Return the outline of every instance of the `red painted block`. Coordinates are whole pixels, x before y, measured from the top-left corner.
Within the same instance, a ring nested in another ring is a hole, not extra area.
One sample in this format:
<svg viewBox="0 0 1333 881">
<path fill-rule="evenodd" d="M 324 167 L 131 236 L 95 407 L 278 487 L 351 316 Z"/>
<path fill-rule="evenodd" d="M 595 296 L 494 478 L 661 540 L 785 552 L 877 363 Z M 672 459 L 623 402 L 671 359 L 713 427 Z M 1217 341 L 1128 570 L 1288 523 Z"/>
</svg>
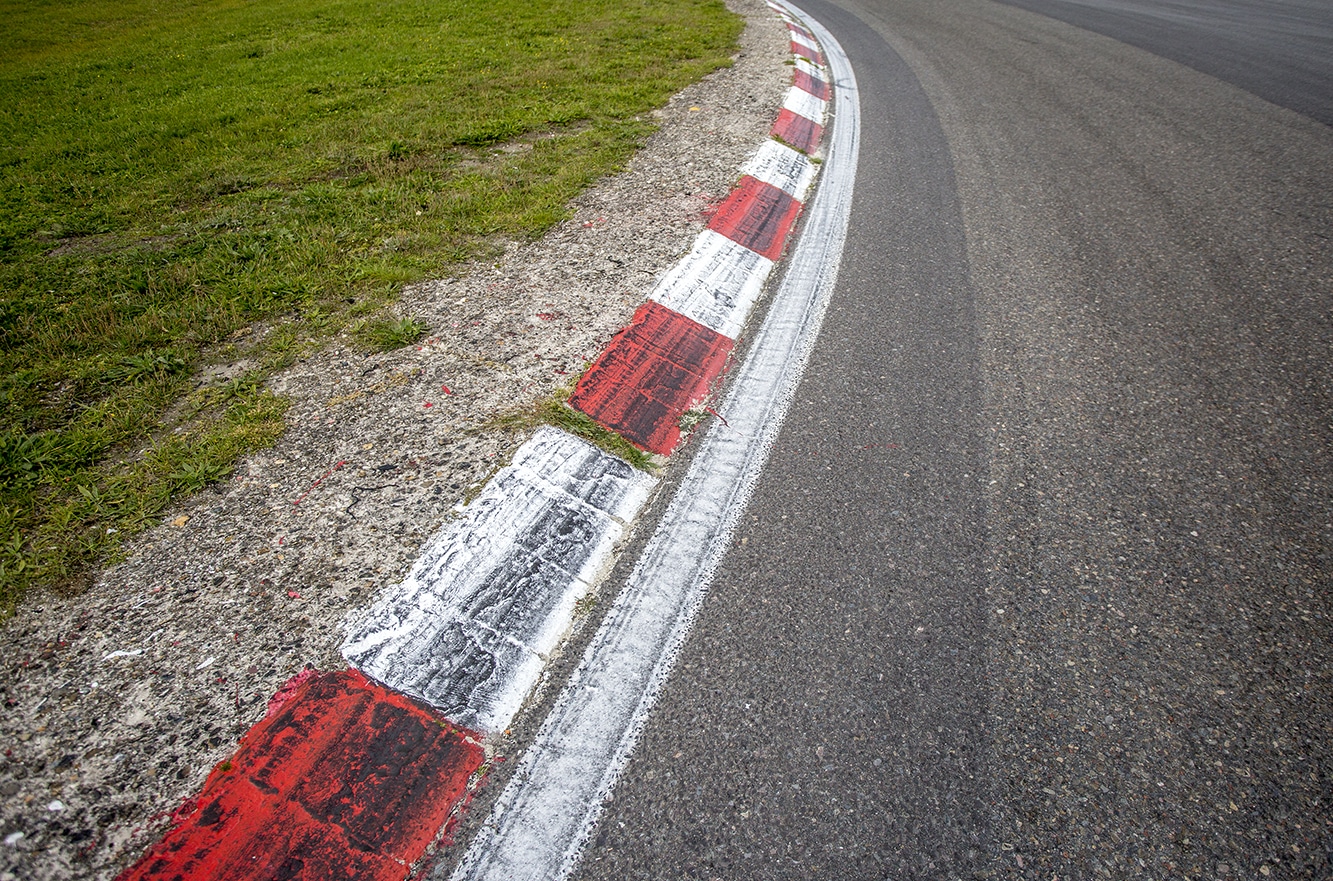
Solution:
<svg viewBox="0 0 1333 881">
<path fill-rule="evenodd" d="M 177 811 L 172 829 L 117 881 L 229 879 L 365 879 L 401 881 L 444 827 L 467 794 L 468 778 L 480 767 L 485 754 L 469 731 L 453 727 L 436 714 L 350 670 L 305 677 L 244 736 L 234 757 L 213 769 L 199 796 Z"/>
<path fill-rule="evenodd" d="M 823 100 L 828 101 L 830 94 L 830 89 L 828 83 L 814 77 L 802 70 L 795 70 L 793 77 L 793 85 Z"/>
<path fill-rule="evenodd" d="M 801 57 L 806 58 L 820 66 L 824 65 L 822 53 L 812 46 L 793 40 L 789 43 L 792 54 Z"/>
<path fill-rule="evenodd" d="M 732 340 L 656 302 L 648 301 L 639 308 L 630 325 L 615 336 L 597 361 L 581 379 L 568 403 L 645 450 L 667 456 L 680 442 L 679 420 L 688 409 L 706 398 L 733 348 Z"/>
<path fill-rule="evenodd" d="M 801 26 L 794 23 L 788 22 L 786 27 L 794 34 L 802 37 L 807 44 L 813 46 L 817 45 L 817 41 L 810 32 Z"/>
<path fill-rule="evenodd" d="M 779 260 L 787 233 L 801 210 L 801 203 L 783 190 L 747 175 L 720 205 L 709 224 L 709 228 L 771 260 Z"/>
<path fill-rule="evenodd" d="M 822 126 L 807 118 L 786 109 L 782 109 L 771 133 L 783 142 L 803 152 L 810 153 L 817 148 L 822 132 Z"/>
</svg>

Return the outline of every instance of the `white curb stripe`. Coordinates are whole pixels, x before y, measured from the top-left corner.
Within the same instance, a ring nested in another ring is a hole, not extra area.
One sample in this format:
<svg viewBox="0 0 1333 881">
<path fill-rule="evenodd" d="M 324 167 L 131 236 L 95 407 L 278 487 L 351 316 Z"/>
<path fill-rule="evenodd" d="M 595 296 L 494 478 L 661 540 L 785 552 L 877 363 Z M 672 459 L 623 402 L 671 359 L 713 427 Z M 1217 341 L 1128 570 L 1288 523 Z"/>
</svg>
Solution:
<svg viewBox="0 0 1333 881">
<path fill-rule="evenodd" d="M 742 168 L 742 174 L 751 176 L 762 182 L 783 190 L 798 201 L 803 202 L 815 175 L 816 167 L 807 157 L 798 151 L 771 139 L 763 144 L 756 153 Z"/>
<path fill-rule="evenodd" d="M 799 58 L 795 59 L 795 70 L 803 72 L 820 81 L 827 82 L 827 76 L 823 68 L 804 58 Z"/>
<path fill-rule="evenodd" d="M 658 529 L 572 677 L 453 876 L 454 881 L 531 881 L 563 878 L 572 872 L 666 679 L 780 427 L 810 353 L 837 276 L 850 208 L 859 145 L 859 112 L 855 79 L 838 43 L 820 25 L 813 25 L 829 57 L 836 85 L 836 125 L 829 146 L 824 181 L 813 202 L 789 272 L 722 409 L 727 423 L 710 429 Z"/>
<path fill-rule="evenodd" d="M 788 92 L 783 104 L 783 108 L 811 120 L 816 123 L 822 125 L 825 117 L 827 102 L 802 89 L 793 87 Z"/>
<path fill-rule="evenodd" d="M 816 40 L 806 29 L 797 22 L 789 22 L 789 30 L 805 45 L 817 50 Z"/>
<path fill-rule="evenodd" d="M 572 620 L 574 604 L 598 579 L 626 525 L 646 502 L 654 479 L 586 442 L 546 426 L 518 449 L 511 464 L 493 476 L 481 494 L 435 536 L 403 582 L 388 589 L 350 633 L 341 651 L 350 664 L 386 685 L 436 706 L 455 724 L 491 733 L 506 728 Z"/>
<path fill-rule="evenodd" d="M 650 296 L 655 301 L 731 339 L 738 338 L 750 310 L 762 292 L 763 286 L 774 265 L 772 261 L 712 230 L 705 230 L 699 236 L 690 252 L 662 278 Z"/>
</svg>

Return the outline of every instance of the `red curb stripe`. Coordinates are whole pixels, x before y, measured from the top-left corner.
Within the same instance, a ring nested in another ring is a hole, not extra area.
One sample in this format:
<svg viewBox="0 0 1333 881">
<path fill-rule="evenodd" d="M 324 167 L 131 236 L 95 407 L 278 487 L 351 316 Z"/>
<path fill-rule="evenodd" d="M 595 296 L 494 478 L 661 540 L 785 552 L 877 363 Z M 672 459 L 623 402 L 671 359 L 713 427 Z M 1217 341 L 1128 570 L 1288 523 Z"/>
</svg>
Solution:
<svg viewBox="0 0 1333 881">
<path fill-rule="evenodd" d="M 809 93 L 822 100 L 829 101 L 830 91 L 828 83 L 818 79 L 801 70 L 795 70 L 793 77 L 793 85 Z"/>
<path fill-rule="evenodd" d="M 313 676 L 297 684 L 281 704 L 244 736 L 234 757 L 213 769 L 199 796 L 178 811 L 173 828 L 117 881 L 185 879 L 360 879 L 400 881 L 449 821 L 457 805 L 466 797 L 469 777 L 481 766 L 485 753 L 468 731 L 450 725 L 434 713 L 350 670 Z"/>
<path fill-rule="evenodd" d="M 785 238 L 801 209 L 801 203 L 782 190 L 747 175 L 720 205 L 707 227 L 775 262 L 780 258 Z"/>
<path fill-rule="evenodd" d="M 792 22 L 788 22 L 787 27 L 791 32 L 802 37 L 806 43 L 812 46 L 818 45 L 814 35 L 803 27 Z"/>
<path fill-rule="evenodd" d="M 786 109 L 782 109 L 772 129 L 772 135 L 790 146 L 807 153 L 813 152 L 818 145 L 822 132 L 822 126 L 812 120 Z"/>
<path fill-rule="evenodd" d="M 569 404 L 643 449 L 668 456 L 681 440 L 679 421 L 685 412 L 707 396 L 715 379 L 720 375 L 734 344 L 730 339 L 654 301 L 648 301 L 638 308 L 630 325 L 617 334 L 577 385 Z"/>
<path fill-rule="evenodd" d="M 792 39 L 790 44 L 790 48 L 793 55 L 806 58 L 821 66 L 824 66 L 824 61 L 821 52 L 812 46 Z"/>
</svg>

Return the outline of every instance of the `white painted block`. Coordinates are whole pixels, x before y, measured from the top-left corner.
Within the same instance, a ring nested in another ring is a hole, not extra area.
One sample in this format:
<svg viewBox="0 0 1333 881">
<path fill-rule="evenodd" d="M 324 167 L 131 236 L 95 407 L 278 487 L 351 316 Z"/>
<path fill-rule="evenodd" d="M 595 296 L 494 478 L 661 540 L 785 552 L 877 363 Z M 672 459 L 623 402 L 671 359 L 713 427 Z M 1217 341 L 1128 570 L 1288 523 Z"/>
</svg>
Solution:
<svg viewBox="0 0 1333 881">
<path fill-rule="evenodd" d="M 386 590 L 364 618 L 353 625 L 341 651 L 350 664 L 387 685 L 433 705 L 455 723 L 488 733 L 507 727 L 572 621 L 575 602 L 591 588 L 629 522 L 646 501 L 654 479 L 586 442 L 552 428 L 543 428 L 517 451 L 512 462 L 496 474 L 478 497 L 433 538 L 404 581 Z"/>
<path fill-rule="evenodd" d="M 828 83 L 828 78 L 823 68 L 809 60 L 804 58 L 796 58 L 795 63 L 796 69 L 805 73 L 816 79 Z"/>
<path fill-rule="evenodd" d="M 814 96 L 805 90 L 793 87 L 788 92 L 782 107 L 821 125 L 824 121 L 827 102 Z"/>
<path fill-rule="evenodd" d="M 737 338 L 774 265 L 773 261 L 711 230 L 705 230 L 697 239 L 691 251 L 661 279 L 651 295 L 651 299 L 731 339 Z"/>
<path fill-rule="evenodd" d="M 742 174 L 749 175 L 763 182 L 783 190 L 799 201 L 803 202 L 816 173 L 816 166 L 809 158 L 797 150 L 769 138 L 742 168 Z"/>
</svg>

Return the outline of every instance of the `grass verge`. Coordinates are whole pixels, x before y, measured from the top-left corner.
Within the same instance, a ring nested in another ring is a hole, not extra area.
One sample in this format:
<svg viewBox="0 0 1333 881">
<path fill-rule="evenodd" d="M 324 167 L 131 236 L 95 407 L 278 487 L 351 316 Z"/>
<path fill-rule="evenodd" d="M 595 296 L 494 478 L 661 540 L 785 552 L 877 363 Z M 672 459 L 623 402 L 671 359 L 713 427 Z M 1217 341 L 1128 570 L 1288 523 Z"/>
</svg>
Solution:
<svg viewBox="0 0 1333 881">
<path fill-rule="evenodd" d="M 619 168 L 652 127 L 642 117 L 688 83 L 727 63 L 742 24 L 715 0 L 187 0 L 166 6 L 147 0 L 0 1 L 0 411 L 0 616 L 11 613 L 31 585 L 67 587 L 117 552 L 122 538 L 149 525 L 173 496 L 227 475 L 237 455 L 272 443 L 282 429 L 282 402 L 261 390 L 265 377 L 335 334 L 355 328 L 360 344 L 382 350 L 421 330 L 373 318 L 405 283 L 447 271 L 447 264 L 492 255 L 503 240 L 536 237 L 565 215 L 568 200 L 599 177 Z M 258 366 L 240 380 L 195 388 L 202 367 L 243 358 Z"/>
</svg>

